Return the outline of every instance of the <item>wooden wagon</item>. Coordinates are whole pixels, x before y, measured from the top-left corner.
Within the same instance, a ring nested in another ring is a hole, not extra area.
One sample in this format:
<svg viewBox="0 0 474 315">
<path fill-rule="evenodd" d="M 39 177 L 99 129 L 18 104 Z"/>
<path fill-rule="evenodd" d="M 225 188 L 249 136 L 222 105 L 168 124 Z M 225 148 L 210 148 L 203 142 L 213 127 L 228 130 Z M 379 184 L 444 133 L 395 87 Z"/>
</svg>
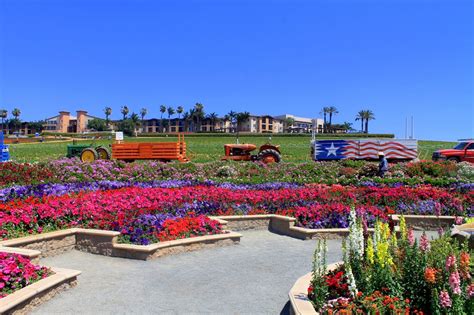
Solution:
<svg viewBox="0 0 474 315">
<path fill-rule="evenodd" d="M 112 158 L 114 159 L 127 161 L 131 162 L 137 160 L 152 160 L 169 161 L 176 160 L 180 162 L 188 162 L 189 160 L 186 155 L 186 144 L 184 140 L 184 135 L 178 134 L 178 142 L 145 142 L 141 143 L 137 142 L 131 143 L 124 143 L 120 142 L 112 144 Z"/>
</svg>

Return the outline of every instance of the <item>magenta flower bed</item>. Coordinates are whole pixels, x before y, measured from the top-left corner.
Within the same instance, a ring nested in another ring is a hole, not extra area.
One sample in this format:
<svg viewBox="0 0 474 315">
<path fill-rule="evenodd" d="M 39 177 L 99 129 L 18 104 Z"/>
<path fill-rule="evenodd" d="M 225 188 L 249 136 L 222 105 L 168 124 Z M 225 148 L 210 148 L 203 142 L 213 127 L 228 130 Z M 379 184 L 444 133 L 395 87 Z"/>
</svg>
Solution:
<svg viewBox="0 0 474 315">
<path fill-rule="evenodd" d="M 5 253 L 0 252 L 0 299 L 28 285 L 43 279 L 52 274 L 52 272 L 47 268 L 32 264 L 29 259 L 17 254 Z"/>
</svg>

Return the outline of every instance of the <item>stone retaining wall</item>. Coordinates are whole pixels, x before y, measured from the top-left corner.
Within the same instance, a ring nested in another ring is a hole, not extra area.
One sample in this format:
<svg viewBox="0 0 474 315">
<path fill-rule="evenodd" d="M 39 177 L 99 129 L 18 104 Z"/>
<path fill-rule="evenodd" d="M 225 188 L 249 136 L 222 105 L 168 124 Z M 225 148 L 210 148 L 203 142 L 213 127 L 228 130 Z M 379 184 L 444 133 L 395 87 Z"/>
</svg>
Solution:
<svg viewBox="0 0 474 315">
<path fill-rule="evenodd" d="M 416 229 L 429 230 L 436 230 L 441 227 L 444 228 L 448 228 L 452 227 L 455 223 L 456 217 L 454 216 L 446 216 L 424 215 L 404 215 L 405 223 L 406 221 L 407 226 L 411 226 Z M 392 219 L 398 226 L 400 219 L 400 215 L 392 215 Z"/>
<path fill-rule="evenodd" d="M 74 270 L 56 268 L 52 268 L 54 274 L 35 283 L 29 285 L 1 299 L 0 300 L 0 314 L 26 314 L 32 311 L 37 306 L 49 300 L 59 293 L 72 287 L 77 284 L 77 276 L 82 272 Z"/>
<path fill-rule="evenodd" d="M 75 249 L 86 252 L 100 255 L 145 260 L 177 253 L 190 251 L 204 248 L 236 244 L 240 242 L 241 235 L 237 233 L 226 231 L 222 234 L 210 235 L 157 243 L 145 246 L 129 244 L 120 244 L 117 239 L 120 234 L 119 232 L 76 228 L 66 230 L 53 232 L 19 238 L 0 242 L 0 251 L 6 251 L 18 253 L 33 259 L 55 255 L 70 250 Z"/>
</svg>

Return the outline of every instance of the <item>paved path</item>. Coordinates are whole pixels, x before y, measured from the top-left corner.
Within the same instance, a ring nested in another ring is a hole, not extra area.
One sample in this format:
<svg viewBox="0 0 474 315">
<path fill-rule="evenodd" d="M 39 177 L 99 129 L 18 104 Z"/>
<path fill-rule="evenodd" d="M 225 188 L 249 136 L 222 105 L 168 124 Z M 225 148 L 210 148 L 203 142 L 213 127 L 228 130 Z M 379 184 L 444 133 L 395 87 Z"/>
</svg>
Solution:
<svg viewBox="0 0 474 315">
<path fill-rule="evenodd" d="M 149 261 L 140 261 L 94 255 L 76 251 L 42 260 L 42 264 L 54 266 L 82 270 L 78 286 L 63 293 L 36 309 L 35 314 L 207 314 L 278 314 L 287 312 L 288 291 L 297 278 L 310 271 L 313 252 L 316 244 L 314 240 L 304 241 L 274 234 L 267 231 L 246 231 L 239 245 L 210 249 L 170 256 Z M 328 264 L 341 259 L 340 240 L 328 241 Z"/>
</svg>

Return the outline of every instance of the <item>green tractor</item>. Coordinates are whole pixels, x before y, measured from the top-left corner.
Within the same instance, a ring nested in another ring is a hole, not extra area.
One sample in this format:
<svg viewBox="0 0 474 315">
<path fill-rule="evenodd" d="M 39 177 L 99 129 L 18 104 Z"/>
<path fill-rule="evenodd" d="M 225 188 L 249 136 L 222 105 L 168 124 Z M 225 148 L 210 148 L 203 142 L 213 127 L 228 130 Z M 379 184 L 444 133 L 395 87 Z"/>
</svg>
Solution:
<svg viewBox="0 0 474 315">
<path fill-rule="evenodd" d="M 82 162 L 92 162 L 99 159 L 107 160 L 111 159 L 111 154 L 110 149 L 104 146 L 97 146 L 94 144 L 79 144 L 75 141 L 72 142 L 74 143 L 67 146 L 67 157 L 70 158 L 75 157 L 79 157 Z"/>
</svg>

